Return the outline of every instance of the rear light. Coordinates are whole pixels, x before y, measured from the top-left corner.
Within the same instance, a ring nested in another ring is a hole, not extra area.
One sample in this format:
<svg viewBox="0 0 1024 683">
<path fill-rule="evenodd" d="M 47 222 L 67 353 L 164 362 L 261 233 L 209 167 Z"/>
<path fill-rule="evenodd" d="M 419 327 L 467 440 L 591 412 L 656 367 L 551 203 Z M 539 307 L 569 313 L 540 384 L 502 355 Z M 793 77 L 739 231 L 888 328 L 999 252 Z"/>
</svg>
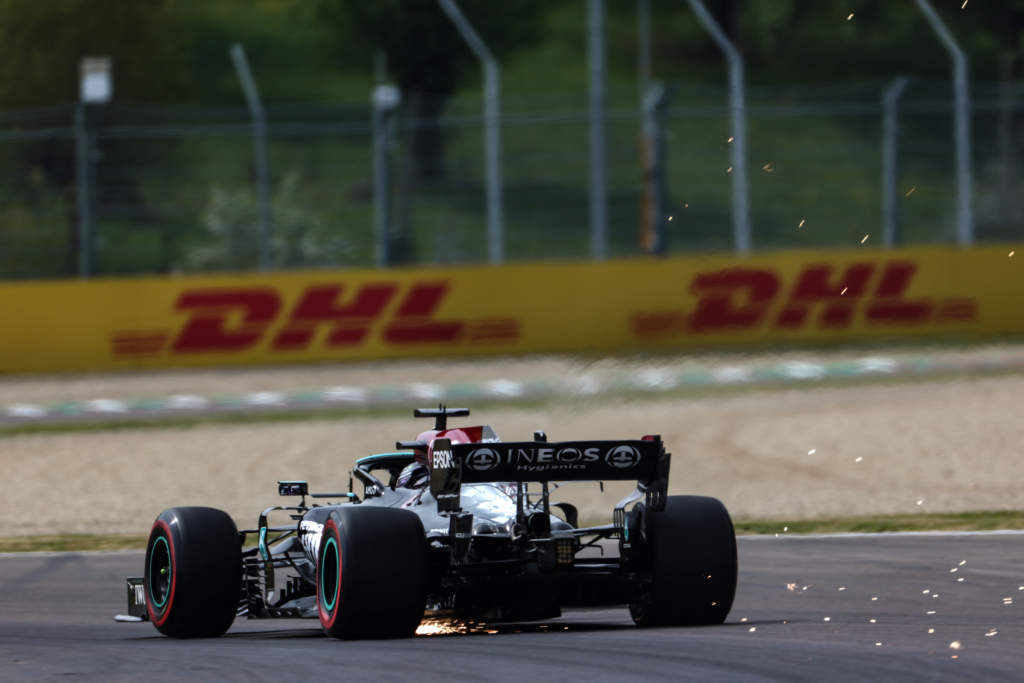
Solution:
<svg viewBox="0 0 1024 683">
<path fill-rule="evenodd" d="M 575 551 L 575 539 L 570 537 L 568 538 L 555 538 L 556 564 L 561 565 L 570 565 L 573 563 Z"/>
</svg>

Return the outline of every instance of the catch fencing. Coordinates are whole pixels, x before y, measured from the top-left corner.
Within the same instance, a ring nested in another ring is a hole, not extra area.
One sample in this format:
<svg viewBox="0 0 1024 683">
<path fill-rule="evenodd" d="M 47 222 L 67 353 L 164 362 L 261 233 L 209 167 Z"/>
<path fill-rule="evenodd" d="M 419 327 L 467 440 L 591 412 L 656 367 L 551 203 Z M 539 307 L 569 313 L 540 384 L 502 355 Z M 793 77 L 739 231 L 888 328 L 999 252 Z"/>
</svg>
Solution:
<svg viewBox="0 0 1024 683">
<path fill-rule="evenodd" d="M 384 141 L 386 195 L 375 205 L 374 130 L 370 100 L 339 104 L 266 105 L 270 192 L 269 244 L 260 245 L 260 199 L 253 167 L 252 129 L 247 109 L 110 105 L 82 110 L 70 106 L 0 113 L 0 279 L 48 278 L 232 271 L 258 268 L 261 245 L 269 251 L 274 269 L 369 267 L 378 262 L 374 213 L 386 206 L 387 265 L 486 264 L 489 254 L 481 99 L 477 94 L 455 97 L 443 103 L 401 102 Z M 590 229 L 587 93 L 502 97 L 503 252 L 505 261 L 586 260 L 598 252 L 615 259 L 651 252 L 651 228 L 662 225 L 665 255 L 733 251 L 729 115 L 725 88 L 670 83 L 656 127 L 664 162 L 660 174 L 649 168 L 651 131 L 633 88 L 607 91 L 607 244 L 595 251 Z M 752 250 L 952 243 L 956 241 L 956 189 L 951 84 L 911 80 L 897 100 L 894 158 L 884 154 L 884 94 L 892 83 L 787 87 L 747 88 L 747 134 Z M 976 243 L 1011 242 L 1024 235 L 1024 188 L 1019 161 L 1024 150 L 1023 88 L 1014 84 L 973 83 L 972 88 L 972 145 L 974 236 Z M 434 108 L 442 112 L 437 119 L 415 114 Z M 885 177 L 891 180 L 887 214 Z"/>
</svg>

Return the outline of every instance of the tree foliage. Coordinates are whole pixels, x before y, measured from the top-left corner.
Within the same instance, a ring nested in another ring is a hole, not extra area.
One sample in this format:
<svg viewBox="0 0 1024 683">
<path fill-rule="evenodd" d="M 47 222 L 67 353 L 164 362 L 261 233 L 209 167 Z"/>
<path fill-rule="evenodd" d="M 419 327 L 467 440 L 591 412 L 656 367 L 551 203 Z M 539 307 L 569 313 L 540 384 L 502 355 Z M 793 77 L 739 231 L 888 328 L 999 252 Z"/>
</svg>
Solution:
<svg viewBox="0 0 1024 683">
<path fill-rule="evenodd" d="M 232 42 L 244 43 L 267 101 L 294 95 L 293 83 L 299 80 L 313 99 L 316 94 L 305 79 L 294 78 L 301 66 L 311 67 L 315 27 L 303 22 L 302 5 L 268 0 L 206 0 L 202 2 L 162 0 L 49 0 L 40 2 L 0 0 L 0 108 L 31 107 L 74 103 L 78 99 L 79 61 L 86 56 L 107 56 L 113 58 L 114 102 L 137 104 L 242 104 L 243 99 L 228 51 Z"/>
<path fill-rule="evenodd" d="M 949 57 L 912 0 L 717 0 L 706 3 L 727 27 L 732 16 L 737 24 L 734 37 L 744 54 L 747 68 L 753 82 L 826 82 L 882 79 L 901 73 L 934 78 L 949 78 Z M 1008 0 L 997 2 L 932 0 L 936 10 L 970 56 L 973 78 L 996 80 L 1004 55 L 1024 53 L 1024 0 Z M 685 4 L 674 0 L 654 0 L 656 65 L 668 79 L 703 80 L 702 73 L 717 79 L 721 77 L 721 56 L 714 44 L 698 27 Z"/>
<path fill-rule="evenodd" d="M 227 50 L 232 41 L 244 43 L 266 99 L 320 99 L 344 73 L 371 80 L 376 54 L 386 55 L 388 75 L 406 91 L 445 98 L 462 86 L 478 83 L 479 65 L 435 0 L 207 0 L 203 2 L 163 0 L 0 0 L 0 108 L 33 107 L 75 102 L 78 95 L 78 61 L 85 56 L 112 56 L 114 63 L 116 101 L 139 103 L 237 103 L 242 101 Z M 874 79 L 902 72 L 944 78 L 948 73 L 948 58 L 912 0 L 706 0 L 709 7 L 742 47 L 753 82 L 813 82 Z M 585 81 L 586 6 L 584 0 L 459 0 L 460 8 L 504 66 L 526 53 L 572 54 Z M 1004 55 L 1024 53 L 1024 0 L 983 1 L 933 0 L 933 4 L 969 53 L 974 78 L 996 79 Z M 656 74 L 670 80 L 720 80 L 722 58 L 683 0 L 651 0 Z M 607 37 L 611 72 L 626 76 L 635 70 L 635 1 L 608 0 Z M 538 91 L 545 90 L 546 74 L 539 70 L 533 83 Z"/>
<path fill-rule="evenodd" d="M 459 81 L 479 69 L 479 64 L 439 4 L 433 0 L 317 0 L 317 15 L 327 29 L 332 51 L 344 68 L 361 68 L 371 73 L 376 53 L 386 54 L 388 70 L 401 88 L 444 96 L 452 93 Z M 532 47 L 544 37 L 542 15 L 555 4 L 564 4 L 564 0 L 554 3 L 543 0 L 506 0 L 499 3 L 488 0 L 462 0 L 459 5 L 467 19 L 495 55 L 502 58 Z"/>
<path fill-rule="evenodd" d="M 316 15 L 323 25 L 333 53 L 344 68 L 360 68 L 370 72 L 378 55 L 386 59 L 387 76 L 396 82 L 406 99 L 405 109 L 413 120 L 412 148 L 417 179 L 434 180 L 443 176 L 442 151 L 443 141 L 436 122 L 443 110 L 447 99 L 471 73 L 479 73 L 479 63 L 439 4 L 432 0 L 317 0 Z M 543 15 L 554 3 L 543 0 L 508 0 L 498 3 L 487 0 L 462 0 L 460 9 L 487 46 L 500 60 L 533 46 L 543 38 Z"/>
</svg>

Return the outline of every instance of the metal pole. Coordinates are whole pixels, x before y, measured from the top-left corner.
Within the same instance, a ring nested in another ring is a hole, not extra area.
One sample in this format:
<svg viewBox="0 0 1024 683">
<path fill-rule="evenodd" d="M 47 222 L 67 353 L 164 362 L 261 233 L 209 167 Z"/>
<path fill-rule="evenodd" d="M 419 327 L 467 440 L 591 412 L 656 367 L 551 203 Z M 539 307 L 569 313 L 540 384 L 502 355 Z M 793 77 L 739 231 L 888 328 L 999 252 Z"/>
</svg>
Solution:
<svg viewBox="0 0 1024 683">
<path fill-rule="evenodd" d="M 599 261 L 607 258 L 607 158 L 605 124 L 606 116 L 604 22 L 604 0 L 588 0 L 589 115 L 590 179 L 590 221 L 592 258 Z"/>
<path fill-rule="evenodd" d="M 883 100 L 882 155 L 883 208 L 883 246 L 890 248 L 902 239 L 899 233 L 899 204 L 897 187 L 899 175 L 899 157 L 898 152 L 899 130 L 899 101 L 910 80 L 906 77 L 897 77 L 884 89 Z"/>
<path fill-rule="evenodd" d="M 667 250 L 666 192 L 664 115 L 667 99 L 665 88 L 662 83 L 653 83 L 643 101 L 643 127 L 645 150 L 645 222 L 644 247 L 649 254 L 664 255 Z"/>
<path fill-rule="evenodd" d="M 638 89 L 639 99 L 642 107 L 649 89 L 651 77 L 651 31 L 650 0 L 637 0 L 638 77 Z"/>
<path fill-rule="evenodd" d="M 1013 121 L 1014 115 L 1014 91 L 1013 70 L 1015 59 L 1013 52 L 1005 52 L 1000 59 L 1000 70 L 998 105 L 997 146 L 1000 151 L 999 176 L 999 198 L 1000 214 L 1004 220 L 1009 220 L 1011 215 L 1009 208 L 1012 202 L 1012 183 L 1014 175 Z"/>
<path fill-rule="evenodd" d="M 385 112 L 375 103 L 372 118 L 373 140 L 373 184 L 375 253 L 377 267 L 387 267 L 389 260 L 389 251 L 388 228 L 390 223 L 389 208 L 390 202 L 388 156 L 388 148 L 386 132 Z"/>
<path fill-rule="evenodd" d="M 375 87 L 371 98 L 373 105 L 372 125 L 373 133 L 373 178 L 375 254 L 377 267 L 387 267 L 390 262 L 391 201 L 390 176 L 391 137 L 394 126 L 394 115 L 400 100 L 400 93 L 397 87 L 387 84 L 382 84 Z"/>
<path fill-rule="evenodd" d="M 726 57 L 729 69 L 731 132 L 733 140 L 731 147 L 732 179 L 732 213 L 735 251 L 743 255 L 751 250 L 751 233 L 749 213 L 749 192 L 747 178 L 744 68 L 741 54 L 725 34 L 717 22 L 708 11 L 701 0 L 688 0 L 689 4 L 703 27 Z"/>
<path fill-rule="evenodd" d="M 967 56 L 956 42 L 954 37 L 938 15 L 928 0 L 916 0 L 917 5 L 939 39 L 950 54 L 953 66 L 954 108 L 954 131 L 957 172 L 957 243 L 962 246 L 970 246 L 974 240 L 973 212 L 972 207 L 972 183 L 970 125 L 970 105 Z"/>
<path fill-rule="evenodd" d="M 90 179 L 91 149 L 87 121 L 87 105 L 79 103 L 75 109 L 74 124 L 76 167 L 76 201 L 78 217 L 77 226 L 78 256 L 78 268 L 80 277 L 89 278 L 92 274 L 92 209 Z"/>
<path fill-rule="evenodd" d="M 442 9 L 453 23 L 463 39 L 482 63 L 484 86 L 484 134 L 488 244 L 489 261 L 493 264 L 501 263 L 504 259 L 503 202 L 503 191 L 501 151 L 500 78 L 497 60 L 467 20 L 453 0 L 438 0 Z"/>
<path fill-rule="evenodd" d="M 264 270 L 272 268 L 270 199 L 269 194 L 269 175 L 267 151 L 267 130 L 265 113 L 242 44 L 236 43 L 230 47 L 230 55 L 233 62 L 245 96 L 252 120 L 254 162 L 257 178 L 259 202 L 259 269 Z"/>
</svg>

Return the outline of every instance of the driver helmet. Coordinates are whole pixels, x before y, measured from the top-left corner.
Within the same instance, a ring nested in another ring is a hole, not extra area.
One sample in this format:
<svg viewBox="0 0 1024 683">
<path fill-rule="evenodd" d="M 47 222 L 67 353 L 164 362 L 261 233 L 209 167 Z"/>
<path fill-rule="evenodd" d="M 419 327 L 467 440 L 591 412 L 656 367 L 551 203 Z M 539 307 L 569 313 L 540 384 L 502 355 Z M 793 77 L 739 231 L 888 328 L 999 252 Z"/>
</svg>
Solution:
<svg viewBox="0 0 1024 683">
<path fill-rule="evenodd" d="M 396 481 L 396 486 L 403 488 L 421 488 L 429 481 L 429 475 L 427 467 L 422 463 L 418 461 L 414 461 L 405 467 L 400 473 Z"/>
</svg>

